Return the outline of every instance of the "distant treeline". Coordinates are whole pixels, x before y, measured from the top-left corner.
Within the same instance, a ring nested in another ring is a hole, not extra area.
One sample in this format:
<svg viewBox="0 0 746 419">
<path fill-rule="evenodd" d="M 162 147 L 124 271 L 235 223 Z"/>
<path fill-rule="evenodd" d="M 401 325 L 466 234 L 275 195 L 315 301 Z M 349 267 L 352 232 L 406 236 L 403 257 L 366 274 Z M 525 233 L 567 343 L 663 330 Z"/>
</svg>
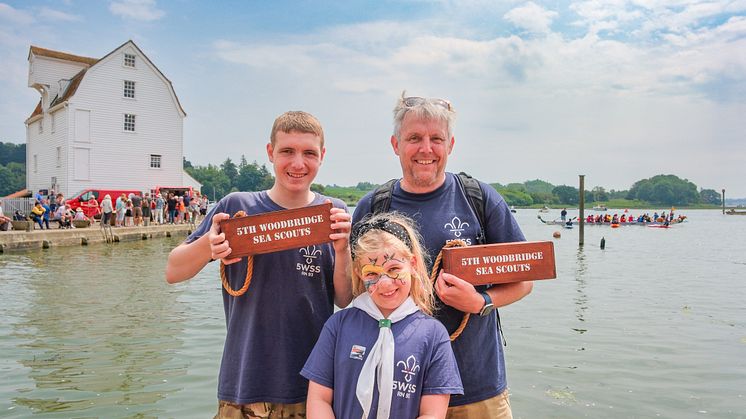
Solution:
<svg viewBox="0 0 746 419">
<path fill-rule="evenodd" d="M 219 199 L 232 192 L 239 191 L 258 191 L 270 188 L 274 182 L 274 178 L 263 163 L 261 167 L 256 161 L 249 164 L 243 154 L 238 166 L 229 158 L 219 165 L 196 166 L 184 158 L 184 169 L 196 180 L 202 184 L 201 192 L 210 199 Z"/>
<path fill-rule="evenodd" d="M 6 142 L 0 142 L 0 197 L 5 196 L 26 188 L 26 144 L 17 144 Z"/>
<path fill-rule="evenodd" d="M 633 201 L 639 204 L 649 204 L 663 206 L 719 205 L 721 201 L 721 194 L 713 189 L 699 189 L 694 183 L 673 175 L 658 175 L 651 178 L 639 180 L 628 190 L 617 191 L 613 190 L 607 191 L 602 186 L 597 186 L 590 190 L 584 190 L 584 198 L 587 203 L 606 203 L 610 201 L 619 200 Z M 578 188 L 566 185 L 555 186 L 547 182 L 538 179 L 521 183 L 515 183 L 503 185 L 497 183 L 491 184 L 505 199 L 510 205 L 523 206 L 530 206 L 536 204 L 578 206 L 580 196 Z"/>
<path fill-rule="evenodd" d="M 721 204 L 721 194 L 711 189 L 698 190 L 696 185 L 685 179 L 681 179 L 674 175 L 658 175 L 651 178 L 638 181 L 628 190 L 617 191 L 613 190 L 607 191 L 602 187 L 598 186 L 584 192 L 584 197 L 587 204 L 617 202 L 627 205 L 651 206 L 672 206 L 717 205 Z M 538 205 L 575 206 L 579 204 L 579 191 L 576 187 L 565 185 L 556 185 L 537 179 L 519 183 L 503 184 L 495 183 L 491 184 L 505 199 L 509 205 L 525 207 Z M 323 188 L 327 194 L 344 200 L 349 204 L 354 204 L 363 195 L 378 186 L 367 182 L 361 182 L 353 187 L 344 187 L 337 185 L 330 185 Z"/>
<path fill-rule="evenodd" d="M 598 186 L 584 192 L 585 201 L 589 204 L 621 201 L 632 204 L 666 206 L 721 205 L 721 193 L 712 189 L 699 189 L 694 183 L 673 175 L 658 175 L 651 178 L 636 181 L 629 190 L 614 191 Z M 249 164 L 243 155 L 237 165 L 229 158 L 219 165 L 196 166 L 184 158 L 184 169 L 194 178 L 202 184 L 202 192 L 212 199 L 219 199 L 231 192 L 238 191 L 258 191 L 270 188 L 274 181 L 274 177 L 264 164 L 260 165 L 255 161 Z M 517 206 L 548 205 L 560 205 L 574 206 L 579 204 L 579 191 L 576 187 L 565 185 L 556 185 L 537 179 L 518 183 L 503 184 L 495 183 L 490 184 L 505 198 L 507 204 Z M 26 188 L 26 144 L 0 143 L 0 196 L 4 196 Z M 352 206 L 365 194 L 379 185 L 368 182 L 360 182 L 355 186 L 324 185 L 313 184 L 311 189 L 343 200 Z"/>
<path fill-rule="evenodd" d="M 591 205 L 598 203 L 621 202 L 626 205 L 679 206 L 708 205 L 719 205 L 721 201 L 721 194 L 713 189 L 699 189 L 694 183 L 673 175 L 659 175 L 635 182 L 629 190 L 607 190 L 599 185 L 585 192 L 585 202 Z M 203 184 L 202 191 L 210 198 L 219 199 L 233 191 L 255 191 L 267 189 L 273 185 L 274 178 L 265 165 L 259 165 L 255 162 L 249 164 L 243 155 L 238 166 L 228 158 L 220 165 L 194 166 L 188 161 L 184 159 L 184 167 L 190 175 Z M 575 206 L 579 204 L 579 191 L 576 187 L 565 185 L 556 185 L 537 179 L 524 182 L 504 185 L 497 183 L 491 184 L 505 199 L 508 204 L 521 207 L 538 205 Z M 363 195 L 379 185 L 368 182 L 359 182 L 356 186 L 324 185 L 313 184 L 311 189 L 343 200 L 350 205 L 355 205 Z"/>
</svg>

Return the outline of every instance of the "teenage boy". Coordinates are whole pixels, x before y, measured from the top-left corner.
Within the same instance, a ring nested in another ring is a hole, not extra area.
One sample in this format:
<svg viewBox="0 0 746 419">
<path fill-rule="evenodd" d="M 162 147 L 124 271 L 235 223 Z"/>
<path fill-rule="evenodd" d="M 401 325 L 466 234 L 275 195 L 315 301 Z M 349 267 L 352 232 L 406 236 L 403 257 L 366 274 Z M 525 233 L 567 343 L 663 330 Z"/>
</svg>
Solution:
<svg viewBox="0 0 746 419">
<path fill-rule="evenodd" d="M 266 150 L 275 174 L 274 184 L 269 191 L 232 193 L 220 200 L 206 216 L 212 222 L 204 222 L 180 245 L 170 253 L 166 270 L 166 281 L 175 283 L 194 277 L 209 261 L 219 259 L 224 263 L 227 280 L 233 290 L 241 289 L 247 276 L 247 259 L 226 259 L 232 250 L 218 224 L 241 210 L 250 215 L 321 204 L 331 199 L 332 243 L 253 256 L 253 278 L 245 294 L 235 297 L 222 290 L 227 332 L 219 376 L 218 393 L 219 404 L 217 418 L 250 417 L 277 418 L 304 417 L 308 383 L 300 372 L 318 337 L 326 320 L 333 313 L 333 303 L 345 308 L 351 300 L 349 235 L 351 224 L 344 202 L 312 192 L 310 188 L 325 155 L 323 130 L 318 120 L 306 112 L 286 112 L 275 120 Z"/>
</svg>

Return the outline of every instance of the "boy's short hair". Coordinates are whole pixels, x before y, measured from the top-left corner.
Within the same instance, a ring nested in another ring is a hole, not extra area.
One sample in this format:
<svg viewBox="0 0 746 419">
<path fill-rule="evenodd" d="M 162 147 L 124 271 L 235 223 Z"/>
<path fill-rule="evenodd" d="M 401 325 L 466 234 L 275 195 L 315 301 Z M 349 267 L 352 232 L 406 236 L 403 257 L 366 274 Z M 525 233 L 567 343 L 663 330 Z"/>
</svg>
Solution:
<svg viewBox="0 0 746 419">
<path fill-rule="evenodd" d="M 279 132 L 289 133 L 295 131 L 302 133 L 310 133 L 315 135 L 320 138 L 320 148 L 324 148 L 324 133 L 320 121 L 315 117 L 307 112 L 299 111 L 288 111 L 277 117 L 274 122 L 270 137 L 271 144 L 274 146 L 276 141 L 276 133 Z"/>
</svg>

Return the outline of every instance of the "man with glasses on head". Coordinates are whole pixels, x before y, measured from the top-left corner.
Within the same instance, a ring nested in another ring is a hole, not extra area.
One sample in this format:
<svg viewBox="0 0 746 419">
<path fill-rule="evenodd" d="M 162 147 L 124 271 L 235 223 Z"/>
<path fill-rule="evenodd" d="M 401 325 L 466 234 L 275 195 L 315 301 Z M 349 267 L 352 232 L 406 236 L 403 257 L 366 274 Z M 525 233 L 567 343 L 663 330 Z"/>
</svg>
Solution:
<svg viewBox="0 0 746 419">
<path fill-rule="evenodd" d="M 484 226 L 471 208 L 464 183 L 460 176 L 445 171 L 447 160 L 455 143 L 453 132 L 455 113 L 450 103 L 442 99 L 401 96 L 394 110 L 394 132 L 390 140 L 394 153 L 399 157 L 403 177 L 394 182 L 384 208 L 379 203 L 380 190 L 369 193 L 360 200 L 353 216 L 353 224 L 369 214 L 388 210 L 404 213 L 416 220 L 432 264 L 447 240 L 461 239 L 471 244 L 525 241 L 524 236 L 503 198 L 491 186 L 478 181 L 484 205 Z M 464 396 L 451 396 L 447 418 L 512 418 L 508 395 L 503 347 L 496 308 L 513 303 L 531 292 L 532 282 L 523 282 L 476 287 L 453 275 L 441 273 L 434 282 L 439 304 L 435 315 L 449 331 L 464 387 Z M 466 313 L 470 313 L 465 328 L 459 330 Z"/>
</svg>

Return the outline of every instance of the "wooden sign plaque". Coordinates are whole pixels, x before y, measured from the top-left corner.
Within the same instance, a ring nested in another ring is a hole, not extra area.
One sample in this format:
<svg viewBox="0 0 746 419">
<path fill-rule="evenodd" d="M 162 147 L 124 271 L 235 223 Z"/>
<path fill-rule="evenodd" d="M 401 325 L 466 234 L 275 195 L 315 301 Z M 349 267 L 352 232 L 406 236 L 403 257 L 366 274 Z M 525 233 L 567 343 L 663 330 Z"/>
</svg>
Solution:
<svg viewBox="0 0 746 419">
<path fill-rule="evenodd" d="M 328 236 L 332 233 L 330 215 L 331 203 L 295 209 L 276 211 L 262 214 L 231 218 L 220 223 L 220 227 L 230 245 L 232 251 L 228 258 L 233 258 L 273 252 L 323 243 L 331 241 Z"/>
<path fill-rule="evenodd" d="M 537 242 L 522 242 L 506 243 L 447 248 L 443 249 L 442 264 L 444 272 L 457 276 L 474 285 L 495 284 L 556 278 L 556 272 L 553 241 L 539 241 Z"/>
</svg>

